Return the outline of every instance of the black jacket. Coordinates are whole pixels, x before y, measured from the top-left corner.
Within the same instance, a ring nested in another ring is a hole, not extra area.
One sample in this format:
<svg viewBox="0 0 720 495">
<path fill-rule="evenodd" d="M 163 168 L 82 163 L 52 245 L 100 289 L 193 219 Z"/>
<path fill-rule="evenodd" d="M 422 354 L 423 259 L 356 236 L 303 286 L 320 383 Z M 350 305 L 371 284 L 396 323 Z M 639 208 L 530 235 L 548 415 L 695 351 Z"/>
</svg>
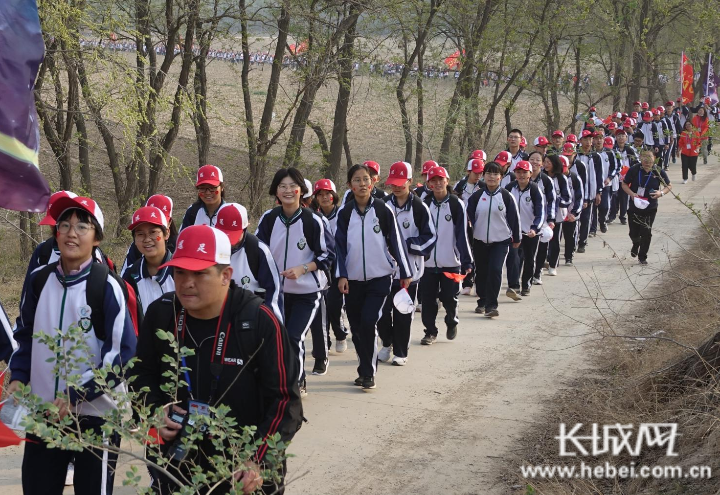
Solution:
<svg viewBox="0 0 720 495">
<path fill-rule="evenodd" d="M 244 305 L 257 296 L 232 284 L 225 309 L 230 312 L 230 329 L 225 340 L 222 371 L 217 385 L 218 397 L 225 393 L 220 403 L 229 407 L 239 426 L 257 426 L 256 438 L 264 438 L 279 432 L 283 441 L 288 442 L 300 428 L 302 420 L 302 407 L 297 379 L 299 373 L 297 356 L 293 356 L 285 327 L 278 321 L 271 309 L 264 305 L 259 306 L 256 324 L 246 331 L 247 323 L 238 321 Z M 161 360 L 162 356 L 174 354 L 169 342 L 158 338 L 156 334 L 157 329 L 176 332 L 176 316 L 182 307 L 174 292 L 168 292 L 150 305 L 140 330 L 137 351 L 138 362 L 131 371 L 135 377 L 132 387 L 137 390 L 147 387 L 148 391 L 142 394 L 147 405 L 161 407 L 172 401 L 171 397 L 161 390 L 161 385 L 172 380 L 162 375 L 166 372 L 174 373 L 171 365 Z M 177 398 L 182 406 L 186 406 L 189 395 L 186 387 L 179 389 Z M 261 461 L 268 448 L 264 445 L 258 449 L 256 460 Z M 199 371 L 204 374 L 210 374 L 210 362 L 203 362 Z M 199 400 L 207 400 L 207 397 L 195 397 Z M 249 360 L 258 348 L 257 354 Z"/>
</svg>

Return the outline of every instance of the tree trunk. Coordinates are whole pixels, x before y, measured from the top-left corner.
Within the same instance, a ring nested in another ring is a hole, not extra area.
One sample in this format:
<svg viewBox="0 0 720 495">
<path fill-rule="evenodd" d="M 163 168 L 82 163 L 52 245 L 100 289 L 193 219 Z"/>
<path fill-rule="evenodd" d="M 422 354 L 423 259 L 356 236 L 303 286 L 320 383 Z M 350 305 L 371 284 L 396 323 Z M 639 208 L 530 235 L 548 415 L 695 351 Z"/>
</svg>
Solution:
<svg viewBox="0 0 720 495">
<path fill-rule="evenodd" d="M 353 163 L 351 155 L 351 151 L 347 135 L 348 137 L 347 129 L 345 135 L 343 142 L 343 146 L 346 159 L 346 166 L 348 170 L 353 166 Z M 338 177 L 338 180 L 342 180 L 342 177 Z"/>
<path fill-rule="evenodd" d="M 423 43 L 417 58 L 418 62 L 418 67 L 416 83 L 417 93 L 417 113 L 415 149 L 415 155 L 414 172 L 418 175 L 422 169 L 424 146 L 424 89 L 423 85 L 424 63 L 425 44 Z"/>
<path fill-rule="evenodd" d="M 323 159 L 323 163 L 321 165 L 321 169 L 327 169 L 327 160 L 330 154 L 327 139 L 324 131 L 320 125 L 312 122 L 308 120 L 307 124 L 315 133 L 318 139 L 319 144 L 321 151 Z"/>
<path fill-rule="evenodd" d="M 207 76 L 206 72 L 207 56 L 210 46 L 209 40 L 203 37 L 199 56 L 195 57 L 195 71 L 193 84 L 194 94 L 194 123 L 197 147 L 198 151 L 198 168 L 209 163 L 210 135 L 211 132 L 207 117 Z M 201 29 L 202 23 L 198 22 L 198 31 Z"/>
</svg>

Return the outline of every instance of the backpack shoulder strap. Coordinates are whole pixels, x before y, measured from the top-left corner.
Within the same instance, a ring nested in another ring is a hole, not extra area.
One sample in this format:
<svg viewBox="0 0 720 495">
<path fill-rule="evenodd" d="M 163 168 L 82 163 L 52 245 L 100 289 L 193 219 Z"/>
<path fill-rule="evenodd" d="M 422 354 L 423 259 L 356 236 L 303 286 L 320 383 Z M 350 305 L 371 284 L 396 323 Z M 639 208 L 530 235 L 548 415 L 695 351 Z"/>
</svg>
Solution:
<svg viewBox="0 0 720 495">
<path fill-rule="evenodd" d="M 246 363 L 255 352 L 260 345 L 257 332 L 260 307 L 263 303 L 262 299 L 251 292 L 234 286 L 233 303 L 240 305 L 240 309 L 235 312 L 234 319 L 235 327 L 233 332 L 240 346 L 243 357 Z M 251 368 L 254 369 L 258 366 L 254 363 Z"/>
<path fill-rule="evenodd" d="M 201 207 L 201 201 L 197 201 L 191 205 L 186 211 L 185 215 L 183 219 L 182 226 L 191 226 L 195 224 L 196 218 L 199 211 Z"/>
<path fill-rule="evenodd" d="M 457 219 L 460 214 L 461 216 L 461 211 L 462 207 L 459 198 L 456 196 L 450 195 L 449 200 L 449 205 L 451 213 L 453 219 Z"/>
<path fill-rule="evenodd" d="M 249 267 L 255 279 L 258 280 L 258 276 L 260 263 L 259 240 L 254 234 L 246 233 L 246 237 L 244 245 L 245 254 L 248 262 Z"/>
<path fill-rule="evenodd" d="M 410 198 L 412 201 L 411 207 L 413 212 L 413 219 L 416 226 L 419 231 L 424 219 L 424 208 L 422 200 L 417 196 L 410 195 Z"/>
<path fill-rule="evenodd" d="M 111 272 L 106 264 L 92 262 L 86 285 L 86 300 L 88 305 L 91 309 L 91 322 L 96 335 L 99 340 L 105 340 L 104 303 L 107 279 Z M 125 287 L 124 281 L 120 286 Z"/>
<path fill-rule="evenodd" d="M 53 239 L 51 238 L 39 244 L 38 257 L 38 265 L 48 265 L 53 249 Z"/>
<path fill-rule="evenodd" d="M 52 262 L 54 263 L 47 264 L 36 272 L 33 279 L 32 288 L 35 295 L 38 296 L 47 282 L 49 277 L 57 268 L 59 262 Z"/>
</svg>

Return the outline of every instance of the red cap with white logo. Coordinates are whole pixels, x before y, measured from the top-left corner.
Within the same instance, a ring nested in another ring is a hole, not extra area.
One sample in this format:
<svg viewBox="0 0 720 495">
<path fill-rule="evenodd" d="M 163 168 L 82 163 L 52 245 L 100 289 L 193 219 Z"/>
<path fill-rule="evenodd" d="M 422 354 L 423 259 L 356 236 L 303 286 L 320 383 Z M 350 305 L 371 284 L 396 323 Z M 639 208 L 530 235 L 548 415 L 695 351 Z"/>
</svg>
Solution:
<svg viewBox="0 0 720 495">
<path fill-rule="evenodd" d="M 422 166 L 422 172 L 420 172 L 424 175 L 427 175 L 432 168 L 437 167 L 440 165 L 436 162 L 432 160 L 427 160 L 429 161 L 424 162 Z"/>
<path fill-rule="evenodd" d="M 592 135 L 593 138 L 598 137 L 604 137 L 604 132 L 600 131 L 594 131 Z"/>
<path fill-rule="evenodd" d="M 649 103 L 647 102 L 642 102 L 641 107 L 641 108 L 645 110 L 645 109 L 649 109 L 650 107 L 649 108 Z"/>
<path fill-rule="evenodd" d="M 569 156 L 575 153 L 576 152 L 576 148 L 575 144 L 571 143 L 564 143 L 562 151 L 562 155 Z"/>
<path fill-rule="evenodd" d="M 552 132 L 552 137 L 559 137 L 564 138 L 564 132 L 561 130 L 556 130 Z"/>
<path fill-rule="evenodd" d="M 519 147 L 524 149 L 527 145 L 527 141 L 525 137 L 523 137 L 525 136 L 521 137 Z"/>
<path fill-rule="evenodd" d="M 139 225 L 143 223 L 148 223 L 166 228 L 168 228 L 168 220 L 164 213 L 159 208 L 152 206 L 144 206 L 135 211 L 132 218 L 132 223 L 129 225 L 128 230 L 133 230 Z"/>
<path fill-rule="evenodd" d="M 226 265 L 230 264 L 231 246 L 228 236 L 220 230 L 204 225 L 195 225 L 184 228 L 179 234 L 175 251 L 173 255 L 173 259 L 160 266 L 161 269 L 170 266 L 192 271 L 200 271 L 218 264 Z"/>
<path fill-rule="evenodd" d="M 559 158 L 562 164 L 563 168 L 563 173 L 566 173 L 569 169 L 569 160 L 566 156 L 561 155 Z"/>
<path fill-rule="evenodd" d="M 145 206 L 153 206 L 158 208 L 165 214 L 166 218 L 169 222 L 172 217 L 173 206 L 173 202 L 171 198 L 160 194 L 157 194 L 150 197 L 147 201 Z"/>
<path fill-rule="evenodd" d="M 321 179 L 316 181 L 313 188 L 313 194 L 317 194 L 319 192 L 323 190 L 337 192 L 336 187 L 333 181 L 329 179 Z"/>
<path fill-rule="evenodd" d="M 428 177 L 428 181 L 436 177 L 440 177 L 449 178 L 449 175 L 447 171 L 444 167 L 438 166 L 431 169 L 430 169 L 427 175 Z"/>
<path fill-rule="evenodd" d="M 581 132 L 581 138 L 592 137 L 593 133 L 592 131 L 586 129 Z"/>
<path fill-rule="evenodd" d="M 607 124 L 607 129 L 610 130 L 615 130 L 617 128 L 617 124 L 614 122 L 609 122 L 611 123 Z"/>
<path fill-rule="evenodd" d="M 613 148 L 615 143 L 615 141 L 613 137 L 609 136 L 604 138 L 603 144 L 605 148 Z"/>
<path fill-rule="evenodd" d="M 512 161 L 512 157 L 510 153 L 507 151 L 502 151 L 495 157 L 494 161 L 502 166 L 505 166 Z"/>
<path fill-rule="evenodd" d="M 54 201 L 48 211 L 48 213 L 53 219 L 58 220 L 66 210 L 73 209 L 80 209 L 85 211 L 92 215 L 97 221 L 101 228 L 104 229 L 104 216 L 98 204 L 90 198 L 77 196 L 75 197 L 65 197 L 61 197 Z"/>
<path fill-rule="evenodd" d="M 640 106 L 641 104 L 641 102 L 639 101 L 635 101 L 633 104 L 633 106 Z"/>
<path fill-rule="evenodd" d="M 467 170 L 479 174 L 483 174 L 485 161 L 476 157 L 475 159 L 470 159 L 467 164 Z"/>
<path fill-rule="evenodd" d="M 223 182 L 223 177 L 222 173 L 218 167 L 211 165 L 204 165 L 198 169 L 196 187 L 206 184 L 213 186 L 217 186 Z"/>
<path fill-rule="evenodd" d="M 534 146 L 543 147 L 543 146 L 547 146 L 549 143 L 548 139 L 544 136 L 538 136 L 534 141 Z"/>
<path fill-rule="evenodd" d="M 249 223 L 247 211 L 245 207 L 237 203 L 227 203 L 221 207 L 218 213 L 216 225 L 217 229 L 225 233 L 229 238 L 231 245 L 237 244 L 242 236 L 243 231 L 247 228 Z"/>
<path fill-rule="evenodd" d="M 652 120 L 652 112 L 648 111 L 647 111 L 643 113 L 642 117 L 643 121 L 648 122 Z"/>
<path fill-rule="evenodd" d="M 412 179 L 412 167 L 409 163 L 405 162 L 396 162 L 391 165 L 389 174 L 388 179 L 384 182 L 388 185 L 402 186 L 410 179 Z"/>
<path fill-rule="evenodd" d="M 637 119 L 639 116 L 638 112 L 635 112 L 635 111 L 630 114 L 630 118 Z"/>
<path fill-rule="evenodd" d="M 569 134 L 566 138 L 566 142 L 573 143 L 577 144 L 578 140 L 577 141 L 577 136 L 574 134 Z"/>
<path fill-rule="evenodd" d="M 362 164 L 379 174 L 380 172 L 380 164 L 374 161 L 366 161 Z"/>
<path fill-rule="evenodd" d="M 473 159 L 479 159 L 486 163 L 487 159 L 487 154 L 482 150 L 475 150 L 471 153 L 470 158 Z"/>
<path fill-rule="evenodd" d="M 528 172 L 532 171 L 532 167 L 529 161 L 521 160 L 516 165 L 515 170 L 521 170 L 528 171 Z"/>
<path fill-rule="evenodd" d="M 45 216 L 39 223 L 39 225 L 45 225 L 54 226 L 56 223 L 55 219 L 49 214 L 49 212 L 53 205 L 58 199 L 63 198 L 74 198 L 78 196 L 74 193 L 69 191 L 59 191 L 52 194 L 49 200 L 48 208 L 47 212 Z"/>
</svg>

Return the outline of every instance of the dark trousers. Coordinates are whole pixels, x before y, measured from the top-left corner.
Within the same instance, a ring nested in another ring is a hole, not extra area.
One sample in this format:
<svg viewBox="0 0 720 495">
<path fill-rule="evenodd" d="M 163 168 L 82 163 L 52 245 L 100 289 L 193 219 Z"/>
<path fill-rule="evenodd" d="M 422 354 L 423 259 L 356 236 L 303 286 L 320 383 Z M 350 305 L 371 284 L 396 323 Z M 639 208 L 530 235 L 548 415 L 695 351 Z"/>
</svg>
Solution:
<svg viewBox="0 0 720 495">
<path fill-rule="evenodd" d="M 577 221 L 571 222 L 567 220 L 562 223 L 562 235 L 565 239 L 565 250 L 564 255 L 566 261 L 572 261 L 573 257 L 577 244 L 578 230 Z"/>
<path fill-rule="evenodd" d="M 68 464 L 73 461 L 75 468 L 75 475 L 73 481 L 75 495 L 85 495 L 112 494 L 117 454 L 97 448 L 85 449 L 80 452 L 55 448 L 48 448 L 43 440 L 28 433 L 22 463 L 22 486 L 24 495 L 59 495 L 63 493 Z M 80 416 L 80 430 L 87 435 L 103 435 L 101 428 L 105 421 L 96 417 Z M 120 435 L 114 432 L 107 440 L 109 445 L 120 447 Z M 105 481 L 103 488 L 103 477 Z"/>
<path fill-rule="evenodd" d="M 553 231 L 553 237 L 548 244 L 547 253 L 548 263 L 551 268 L 557 268 L 560 254 L 560 243 L 562 236 L 562 232 L 563 228 L 562 225 L 566 222 L 556 222 Z"/>
<path fill-rule="evenodd" d="M 578 245 L 581 246 L 586 246 L 588 237 L 590 230 L 591 219 L 592 213 L 592 206 L 589 205 L 587 208 L 583 208 L 580 217 L 578 226 L 579 230 Z"/>
<path fill-rule="evenodd" d="M 463 288 L 473 287 L 475 278 L 475 271 L 473 268 L 470 273 L 467 274 L 462 283 Z M 472 228 L 468 226 L 467 231 L 467 239 L 473 239 L 473 235 Z"/>
<path fill-rule="evenodd" d="M 330 337 L 331 328 L 336 340 L 341 341 L 346 339 L 348 331 L 343 322 L 342 314 L 344 310 L 344 299 L 338 288 L 338 283 L 334 276 L 331 281 L 325 297 L 327 317 L 327 326 L 328 346 L 331 344 Z"/>
<path fill-rule="evenodd" d="M 318 311 L 322 294 L 321 292 L 306 294 L 300 294 L 284 293 L 284 301 L 285 323 L 293 353 L 297 356 L 299 361 L 300 373 L 298 379 L 301 383 L 305 378 L 304 364 L 305 356 L 305 338 L 312 325 L 316 312 Z M 313 339 L 314 348 L 322 347 L 326 350 L 324 331 L 317 338 L 314 334 Z M 315 339 L 318 338 L 317 345 Z"/>
<path fill-rule="evenodd" d="M 646 260 L 652 237 L 651 231 L 657 211 L 655 208 L 651 210 L 636 210 L 629 213 L 629 235 L 633 243 L 633 251 L 637 251 L 639 260 Z"/>
<path fill-rule="evenodd" d="M 399 280 L 393 280 L 390 296 L 386 298 L 383 308 L 382 315 L 377 324 L 378 329 L 378 333 L 385 347 L 393 346 L 393 355 L 399 357 L 407 357 L 408 355 L 412 322 L 414 318 L 414 311 L 409 314 L 400 313 L 394 306 L 393 299 L 397 293 L 401 290 Z M 418 289 L 418 282 L 411 283 L 407 290 L 411 298 L 416 302 Z"/>
<path fill-rule="evenodd" d="M 668 145 L 668 148 L 662 152 L 662 158 L 661 162 L 664 169 L 668 169 L 669 162 L 671 155 L 671 148 L 675 146 L 674 144 L 672 145 Z"/>
<path fill-rule="evenodd" d="M 545 263 L 548 259 L 548 248 L 549 242 L 539 242 L 535 261 L 534 276 L 536 278 L 541 278 L 541 273 Z"/>
<path fill-rule="evenodd" d="M 519 248 L 515 248 L 510 245 L 506 262 L 507 281 L 508 287 L 516 290 L 520 290 L 520 267 L 521 263 L 519 257 Z"/>
<path fill-rule="evenodd" d="M 608 214 L 610 209 L 610 203 L 612 192 L 612 184 L 604 187 L 602 192 L 600 205 L 597 208 L 597 219 L 601 226 L 606 224 L 608 218 Z"/>
<path fill-rule="evenodd" d="M 598 206 L 592 201 L 588 209 L 592 210 L 591 214 L 589 232 L 593 234 L 597 233 L 598 219 Z"/>
<path fill-rule="evenodd" d="M 323 359 L 327 360 L 328 356 L 329 344 L 329 340 L 327 310 L 327 290 L 322 291 L 318 309 L 311 325 L 311 332 L 313 343 L 312 357 L 315 359 Z"/>
<path fill-rule="evenodd" d="M 476 265 L 476 290 L 478 298 L 478 306 L 483 307 L 487 310 L 497 309 L 498 305 L 498 298 L 502 282 L 502 272 L 505 261 L 508 255 L 510 244 L 509 242 L 487 243 L 474 239 L 473 252 Z"/>
<path fill-rule="evenodd" d="M 392 282 L 390 275 L 365 281 L 349 281 L 349 292 L 346 298 L 346 311 L 352 335 L 352 340 L 355 347 L 359 363 L 357 370 L 359 376 L 364 377 L 374 376 L 376 372 L 377 356 L 377 323 L 380 318 L 385 301 L 390 293 Z"/>
<path fill-rule="evenodd" d="M 457 312 L 458 302 L 458 298 L 460 291 L 460 283 L 454 281 L 443 274 L 444 270 L 450 273 L 459 273 L 459 268 L 447 268 L 443 269 L 431 268 L 426 268 L 420 283 L 420 291 L 423 295 L 424 302 L 421 314 L 421 318 L 427 334 L 438 335 L 438 329 L 436 325 L 436 318 L 439 310 L 437 300 L 439 299 L 442 303 L 446 313 L 444 321 L 447 328 L 458 325 L 459 321 Z"/>
<path fill-rule="evenodd" d="M 694 176 L 697 172 L 697 164 L 698 156 L 688 156 L 681 153 L 682 172 L 682 176 L 683 180 L 688 180 L 688 170 Z"/>
<path fill-rule="evenodd" d="M 530 237 L 523 235 L 520 247 L 516 249 L 516 278 L 513 282 L 518 285 L 512 287 L 520 287 L 523 289 L 530 289 L 531 285 L 531 280 L 535 272 L 535 262 L 538 250 L 539 243 L 539 236 Z"/>
<path fill-rule="evenodd" d="M 611 206 L 609 213 L 609 220 L 613 220 L 619 215 L 620 220 L 624 221 L 626 219 L 629 197 L 621 187 L 612 197 Z"/>
</svg>

